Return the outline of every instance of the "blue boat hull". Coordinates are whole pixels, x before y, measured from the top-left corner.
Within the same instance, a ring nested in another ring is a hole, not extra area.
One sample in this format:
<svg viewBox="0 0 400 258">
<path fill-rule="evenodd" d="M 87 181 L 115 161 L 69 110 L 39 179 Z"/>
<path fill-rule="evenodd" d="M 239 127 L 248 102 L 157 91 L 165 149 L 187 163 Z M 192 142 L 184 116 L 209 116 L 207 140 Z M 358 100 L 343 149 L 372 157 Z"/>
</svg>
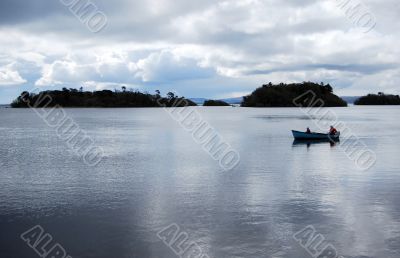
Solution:
<svg viewBox="0 0 400 258">
<path fill-rule="evenodd" d="M 309 133 L 297 131 L 292 130 L 293 137 L 297 140 L 338 140 L 340 136 L 340 132 L 334 135 L 318 133 Z"/>
</svg>

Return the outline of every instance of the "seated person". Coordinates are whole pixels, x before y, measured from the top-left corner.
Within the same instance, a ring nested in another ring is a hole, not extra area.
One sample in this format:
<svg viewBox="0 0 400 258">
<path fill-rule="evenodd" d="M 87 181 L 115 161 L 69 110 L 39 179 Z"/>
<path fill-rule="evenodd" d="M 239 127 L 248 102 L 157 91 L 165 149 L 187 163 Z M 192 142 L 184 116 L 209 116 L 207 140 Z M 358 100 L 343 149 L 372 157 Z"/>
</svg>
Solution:
<svg viewBox="0 0 400 258">
<path fill-rule="evenodd" d="M 309 134 L 311 134 L 311 132 L 310 128 L 307 127 L 306 133 Z"/>
<path fill-rule="evenodd" d="M 332 126 L 331 125 L 329 133 L 330 135 L 334 135 L 337 134 L 337 129 Z"/>
</svg>

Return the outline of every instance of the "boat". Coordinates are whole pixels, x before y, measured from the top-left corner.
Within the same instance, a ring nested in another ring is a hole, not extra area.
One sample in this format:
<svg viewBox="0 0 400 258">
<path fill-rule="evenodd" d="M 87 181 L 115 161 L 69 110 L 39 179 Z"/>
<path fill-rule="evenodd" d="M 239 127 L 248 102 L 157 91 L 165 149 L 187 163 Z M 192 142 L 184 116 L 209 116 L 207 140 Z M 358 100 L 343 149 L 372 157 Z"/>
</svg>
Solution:
<svg viewBox="0 0 400 258">
<path fill-rule="evenodd" d="M 321 133 L 316 133 L 312 132 L 312 133 L 303 132 L 292 130 L 293 136 L 296 140 L 335 140 L 339 140 L 340 136 L 340 132 L 338 132 L 334 135 L 327 134 Z"/>
</svg>

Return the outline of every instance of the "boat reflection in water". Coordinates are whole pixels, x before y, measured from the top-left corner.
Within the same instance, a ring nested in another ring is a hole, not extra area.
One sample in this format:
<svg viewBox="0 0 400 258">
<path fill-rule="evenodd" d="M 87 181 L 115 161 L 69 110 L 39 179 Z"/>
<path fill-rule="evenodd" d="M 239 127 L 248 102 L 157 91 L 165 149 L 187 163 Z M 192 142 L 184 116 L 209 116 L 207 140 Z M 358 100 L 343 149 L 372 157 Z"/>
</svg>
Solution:
<svg viewBox="0 0 400 258">
<path fill-rule="evenodd" d="M 337 145 L 341 141 L 338 139 L 317 139 L 313 140 L 294 140 L 293 145 L 293 146 L 306 145 L 308 149 L 312 144 L 325 144 L 329 143 L 331 147 L 333 147 Z"/>
</svg>

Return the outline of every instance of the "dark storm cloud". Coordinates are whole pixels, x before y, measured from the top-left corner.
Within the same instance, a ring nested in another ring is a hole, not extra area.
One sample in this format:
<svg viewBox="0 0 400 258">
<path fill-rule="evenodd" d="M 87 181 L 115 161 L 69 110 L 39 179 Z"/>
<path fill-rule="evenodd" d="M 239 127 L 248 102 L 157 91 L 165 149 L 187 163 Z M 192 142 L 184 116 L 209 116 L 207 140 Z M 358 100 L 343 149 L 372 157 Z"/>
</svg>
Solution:
<svg viewBox="0 0 400 258">
<path fill-rule="evenodd" d="M 0 3 L 0 23 L 2 26 L 7 25 L 16 25 L 20 23 L 26 23 L 38 20 L 48 19 L 52 15 L 57 15 L 61 14 L 66 13 L 65 9 L 58 0 L 2 0 Z"/>
</svg>

